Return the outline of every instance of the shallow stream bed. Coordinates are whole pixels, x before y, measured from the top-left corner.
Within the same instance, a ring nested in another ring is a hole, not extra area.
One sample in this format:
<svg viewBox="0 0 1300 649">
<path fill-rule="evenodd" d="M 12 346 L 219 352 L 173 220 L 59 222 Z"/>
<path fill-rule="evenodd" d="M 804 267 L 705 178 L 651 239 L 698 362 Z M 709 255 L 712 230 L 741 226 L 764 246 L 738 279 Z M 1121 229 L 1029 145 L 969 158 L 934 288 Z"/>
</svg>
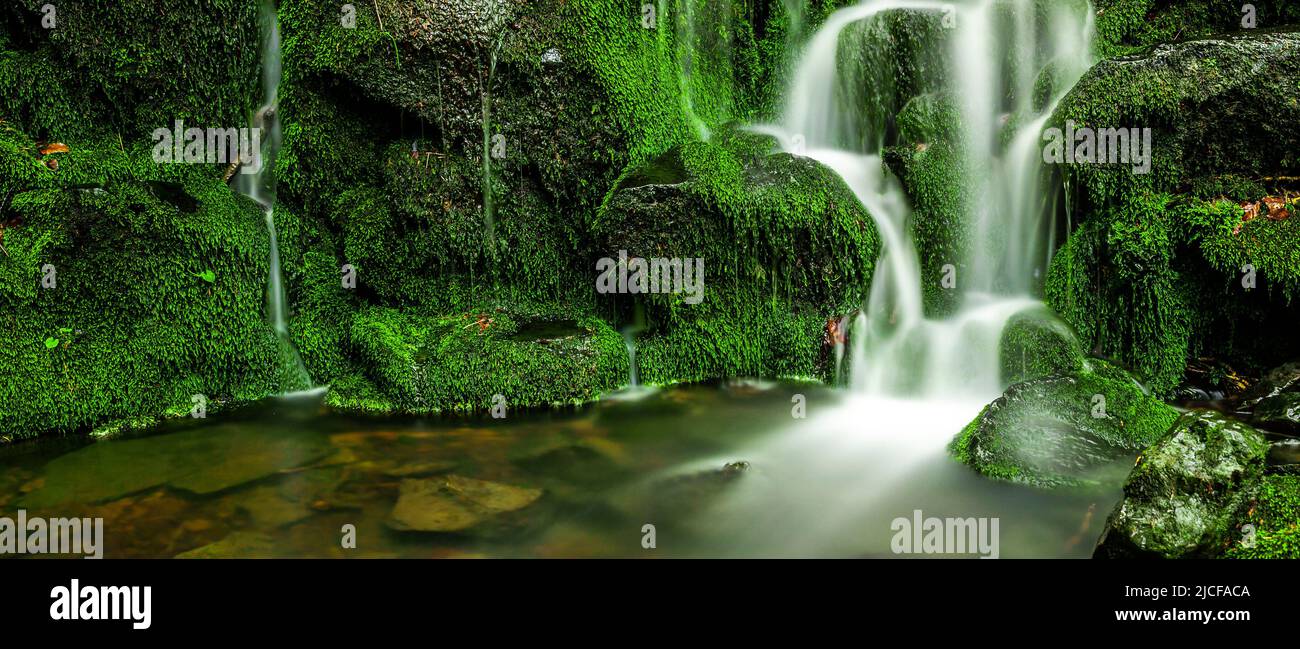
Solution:
<svg viewBox="0 0 1300 649">
<path fill-rule="evenodd" d="M 872 400 L 817 386 L 788 383 L 735 382 L 718 386 L 683 386 L 609 399 L 580 409 L 467 418 L 360 418 L 327 411 L 317 395 L 275 398 L 234 412 L 170 424 L 153 434 L 102 441 L 50 438 L 0 450 L 0 509 L 7 517 L 24 508 L 28 516 L 103 517 L 107 557 L 772 557 L 895 556 L 896 518 L 996 518 L 1000 557 L 1089 557 L 1129 462 L 1119 462 L 1100 490 L 1046 492 L 984 479 L 946 456 L 945 445 L 983 404 Z M 793 415 L 795 395 L 806 398 L 806 419 Z M 348 525 L 355 528 L 355 547 L 343 547 Z"/>
</svg>

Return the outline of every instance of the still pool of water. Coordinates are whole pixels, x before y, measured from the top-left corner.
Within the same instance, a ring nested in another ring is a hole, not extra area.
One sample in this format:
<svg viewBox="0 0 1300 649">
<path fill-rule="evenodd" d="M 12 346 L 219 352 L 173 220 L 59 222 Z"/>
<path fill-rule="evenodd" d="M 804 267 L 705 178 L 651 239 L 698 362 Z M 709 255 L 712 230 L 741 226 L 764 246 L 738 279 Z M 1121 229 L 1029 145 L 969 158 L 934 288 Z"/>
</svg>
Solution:
<svg viewBox="0 0 1300 649">
<path fill-rule="evenodd" d="M 980 410 L 981 402 L 912 402 L 862 398 L 819 386 L 745 381 L 715 386 L 683 386 L 613 398 L 575 410 L 510 414 L 505 418 L 359 418 L 323 409 L 318 395 L 277 398 L 205 420 L 178 421 L 150 435 L 102 441 L 52 439 L 19 444 L 0 451 L 0 513 L 25 509 L 29 516 L 103 517 L 107 557 L 866 557 L 891 557 L 892 522 L 921 510 L 924 517 L 997 518 L 1000 557 L 1088 557 L 1106 516 L 1120 496 L 1122 461 L 1098 490 L 1049 492 L 986 480 L 946 456 L 945 445 Z M 806 397 L 806 419 L 792 416 L 794 395 Z M 347 524 L 355 527 L 355 548 L 342 547 Z M 654 525 L 654 549 L 643 548 L 645 525 Z"/>
</svg>

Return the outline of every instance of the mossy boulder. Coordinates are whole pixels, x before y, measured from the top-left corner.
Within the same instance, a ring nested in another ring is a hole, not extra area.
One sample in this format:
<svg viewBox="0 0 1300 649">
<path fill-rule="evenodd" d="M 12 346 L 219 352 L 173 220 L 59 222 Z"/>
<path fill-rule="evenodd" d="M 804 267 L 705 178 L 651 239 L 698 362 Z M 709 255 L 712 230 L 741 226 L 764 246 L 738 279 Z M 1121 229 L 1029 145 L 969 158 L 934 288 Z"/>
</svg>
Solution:
<svg viewBox="0 0 1300 649">
<path fill-rule="evenodd" d="M 1084 197 L 1094 204 L 1145 192 L 1175 190 L 1198 178 L 1236 174 L 1258 178 L 1300 166 L 1300 134 L 1291 126 L 1300 120 L 1300 102 L 1294 101 L 1300 74 L 1300 31 L 1255 31 L 1158 45 L 1140 53 L 1105 60 L 1091 68 L 1059 104 L 1050 122 L 1061 129 L 1071 120 L 1079 127 L 1104 128 L 1148 128 L 1152 130 L 1151 174 L 1133 173 L 1131 164 L 1067 164 L 1068 171 L 1077 178 Z"/>
<path fill-rule="evenodd" d="M 1158 557 L 1170 558 L 1219 557 L 1239 536 L 1234 522 L 1249 503 L 1257 483 L 1263 478 L 1269 445 L 1262 434 L 1247 425 L 1212 411 L 1194 411 L 1181 416 L 1166 435 L 1143 452 L 1124 486 L 1124 497 L 1110 516 L 1093 556 L 1099 558 Z"/>
<path fill-rule="evenodd" d="M 1253 408 L 1262 401 L 1288 393 L 1300 393 L 1300 362 L 1289 362 L 1272 369 L 1242 395 L 1241 406 L 1245 408 Z"/>
<path fill-rule="evenodd" d="M 1176 411 L 1149 395 L 1124 371 L 1098 359 L 1090 359 L 1086 370 L 1031 380 L 1011 386 L 1003 396 L 993 402 L 952 441 L 949 449 L 956 459 L 988 477 L 1042 487 L 1098 485 L 1107 470 L 1151 444 L 1163 434 L 1177 417 Z"/>
<path fill-rule="evenodd" d="M 1062 374 L 1073 374 L 1083 371 L 1087 365 L 1086 356 L 1074 332 L 1058 317 L 1047 309 L 1041 309 L 1018 314 L 1009 320 L 1002 334 L 999 350 L 1003 384 L 1013 384 L 1033 379 Z"/>
<path fill-rule="evenodd" d="M 447 316 L 427 316 L 409 311 L 370 306 L 355 315 L 351 329 L 351 341 L 363 365 L 362 376 L 334 384 L 326 403 L 345 410 L 418 413 L 454 411 L 488 411 L 497 406 L 505 409 L 574 404 L 591 400 L 626 383 L 629 361 L 620 336 L 599 319 L 586 317 L 568 320 L 554 315 L 512 312 L 502 308 Z"/>
<path fill-rule="evenodd" d="M 870 281 L 880 244 L 870 215 L 834 172 L 811 159 L 775 152 L 771 140 L 738 131 L 716 133 L 713 141 L 688 143 L 626 174 L 607 198 L 593 228 L 597 244 L 593 256 L 623 263 L 620 259 L 681 259 L 703 264 L 703 286 L 697 300 L 685 291 L 602 296 L 605 303 L 630 321 L 636 308 L 642 309 L 645 332 L 640 336 L 642 377 L 652 383 L 745 375 L 826 377 L 825 330 L 827 320 L 842 315 L 859 306 Z"/>
<path fill-rule="evenodd" d="M 1059 167 L 1071 212 L 1060 220 L 1074 226 L 1050 266 L 1045 290 L 1049 304 L 1077 330 L 1087 348 L 1125 363 L 1158 394 L 1167 395 L 1181 382 L 1189 357 L 1206 356 L 1245 367 L 1268 367 L 1300 351 L 1285 330 L 1296 315 L 1295 297 L 1300 296 L 1300 233 L 1296 219 L 1247 219 L 1241 204 L 1293 191 L 1287 179 L 1300 173 L 1300 136 L 1292 126 L 1300 119 L 1300 32 L 1259 30 L 1165 44 L 1097 63 L 1065 97 L 1050 120 L 1054 127 L 1151 128 L 1151 173 L 1135 173 L 1128 164 L 1072 164 Z"/>
<path fill-rule="evenodd" d="M 961 291 L 944 290 L 942 278 L 949 264 L 961 276 L 965 273 L 971 232 L 968 206 L 975 195 L 971 183 L 973 174 L 964 151 L 959 104 L 950 94 L 932 93 L 917 96 L 907 102 L 897 116 L 898 143 L 884 149 L 884 159 L 889 168 L 899 179 L 911 202 L 912 211 L 910 221 L 921 266 L 926 311 L 934 315 L 952 314 L 959 306 Z"/>
<path fill-rule="evenodd" d="M 108 420 L 190 411 L 196 394 L 209 401 L 246 401 L 304 387 L 286 363 L 286 350 L 265 319 L 265 292 L 269 270 L 269 239 L 262 211 L 251 201 L 237 196 L 204 166 L 153 164 L 146 145 L 113 151 L 116 143 L 69 144 L 69 152 L 43 154 L 34 139 L 11 126 L 0 124 L 0 194 L 8 198 L 0 209 L 5 255 L 0 256 L 0 306 L 7 315 L 0 322 L 0 433 L 10 440 L 45 433 L 74 433 Z"/>
<path fill-rule="evenodd" d="M 1245 4 L 1251 4 L 1256 29 L 1273 29 L 1290 24 L 1300 23 L 1300 6 L 1286 2 L 1228 3 L 1212 0 L 1183 0 L 1179 2 L 1166 2 L 1162 0 L 1093 0 L 1095 8 L 1095 49 L 1102 58 L 1139 52 L 1156 44 L 1243 30 L 1246 14 L 1243 9 Z"/>
</svg>

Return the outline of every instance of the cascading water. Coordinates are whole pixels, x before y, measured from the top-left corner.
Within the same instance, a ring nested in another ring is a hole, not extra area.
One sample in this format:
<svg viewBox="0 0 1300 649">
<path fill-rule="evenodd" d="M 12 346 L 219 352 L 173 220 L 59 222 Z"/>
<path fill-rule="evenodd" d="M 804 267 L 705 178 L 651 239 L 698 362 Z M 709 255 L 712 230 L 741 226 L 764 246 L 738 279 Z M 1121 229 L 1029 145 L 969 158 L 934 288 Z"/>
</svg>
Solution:
<svg viewBox="0 0 1300 649">
<path fill-rule="evenodd" d="M 783 122 L 753 129 L 775 136 L 787 152 L 813 158 L 838 174 L 873 217 L 882 245 L 868 297 L 849 331 L 850 390 L 843 401 L 806 421 L 754 448 L 744 457 L 782 480 L 754 482 L 709 512 L 724 529 L 723 517 L 751 530 L 783 501 L 782 518 L 765 527 L 754 551 L 792 554 L 842 551 L 822 545 L 832 538 L 854 538 L 853 530 L 888 531 L 889 519 L 910 513 L 916 494 L 935 486 L 916 481 L 920 467 L 948 466 L 943 447 L 1003 389 L 998 349 L 1002 332 L 1012 316 L 1041 304 L 1032 294 L 1045 263 L 1050 220 L 1041 164 L 1041 130 L 1059 98 L 1090 65 L 1091 7 L 1081 1 L 1042 11 L 1034 0 L 977 0 L 964 4 L 923 0 L 868 0 L 830 15 L 804 48 L 788 90 Z M 908 198 L 882 162 L 888 118 L 899 110 L 893 87 L 866 88 L 864 101 L 853 83 L 891 83 L 880 70 L 846 69 L 846 62 L 880 63 L 875 58 L 846 56 L 841 47 L 874 28 L 885 12 L 916 11 L 943 22 L 951 84 L 941 89 L 958 101 L 966 178 L 953 178 L 954 191 L 969 197 L 963 213 L 969 228 L 962 231 L 965 259 L 950 260 L 960 270 L 958 312 L 944 320 L 926 317 L 920 259 L 910 231 Z M 1051 64 L 1053 96 L 1035 109 L 1032 97 L 1040 72 Z"/>
<path fill-rule="evenodd" d="M 1049 41 L 1040 44 L 1033 0 L 984 1 L 962 6 L 924 0 L 874 0 L 831 14 L 806 48 L 790 87 L 782 125 L 758 129 L 778 136 L 787 151 L 818 160 L 838 174 L 873 216 L 883 247 L 867 303 L 851 329 L 851 385 L 860 393 L 903 397 L 992 396 L 1002 389 L 997 358 L 1000 333 L 1010 317 L 1037 303 L 1030 296 L 1043 257 L 1034 253 L 1045 246 L 1047 196 L 1041 191 L 1040 134 L 1055 102 L 1034 113 L 1030 96 L 1038 71 L 1053 63 L 1056 85 L 1067 88 L 1087 69 L 1091 11 L 1062 6 L 1045 17 Z M 881 114 L 882 108 L 846 105 L 839 94 L 853 71 L 843 69 L 840 47 L 846 31 L 893 10 L 925 11 L 951 23 L 951 60 L 962 119 L 963 149 L 973 176 L 967 180 L 973 201 L 966 208 L 973 225 L 965 264 L 952 260 L 954 269 L 963 265 L 962 309 L 946 321 L 925 318 L 920 265 L 908 226 L 908 203 L 899 183 L 886 170 L 881 159 L 882 127 L 864 113 Z M 1014 118 L 1028 121 L 1003 152 L 996 146 L 1003 124 Z M 1003 59 L 999 41 L 1012 43 L 1009 62 Z M 1005 105 L 1004 85 L 1012 86 L 1013 105 Z M 999 12 L 1010 12 L 1010 20 L 999 21 Z"/>
<path fill-rule="evenodd" d="M 311 380 L 291 339 L 287 322 L 288 306 L 287 295 L 283 283 L 274 213 L 276 187 L 273 167 L 281 142 L 281 133 L 278 117 L 278 88 L 281 76 L 280 40 L 277 11 L 273 3 L 268 1 L 262 4 L 259 17 L 262 24 L 261 56 L 262 60 L 261 80 L 264 100 L 254 116 L 251 127 L 262 131 L 262 147 L 257 160 L 241 162 L 256 165 L 256 173 L 238 173 L 237 191 L 258 202 L 264 210 L 270 248 L 267 296 L 267 315 L 272 328 L 280 339 L 286 368 L 291 374 L 287 380 L 295 390 L 311 387 Z"/>
</svg>

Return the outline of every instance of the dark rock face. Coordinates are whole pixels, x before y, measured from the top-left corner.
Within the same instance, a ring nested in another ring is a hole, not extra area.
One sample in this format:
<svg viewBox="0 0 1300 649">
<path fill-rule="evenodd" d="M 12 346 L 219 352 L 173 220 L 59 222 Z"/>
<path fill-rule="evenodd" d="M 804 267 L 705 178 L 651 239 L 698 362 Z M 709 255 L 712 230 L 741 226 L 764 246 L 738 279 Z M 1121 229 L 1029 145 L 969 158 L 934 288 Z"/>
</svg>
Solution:
<svg viewBox="0 0 1300 649">
<path fill-rule="evenodd" d="M 1144 392 L 1126 373 L 1099 360 L 1090 360 L 1091 369 L 1065 375 L 1055 375 L 1014 385 L 995 401 L 953 441 L 950 449 L 959 460 L 987 476 L 1042 487 L 1095 485 L 1099 472 L 1116 461 L 1140 451 L 1164 433 L 1177 416 L 1174 410 Z"/>
<path fill-rule="evenodd" d="M 1157 393 L 1168 396 L 1179 384 L 1193 354 L 1241 367 L 1251 358 L 1295 357 L 1293 327 L 1300 276 L 1294 259 L 1295 221 L 1258 218 L 1244 224 L 1240 205 L 1295 190 L 1279 178 L 1296 177 L 1300 104 L 1260 98 L 1293 96 L 1300 76 L 1300 32 L 1249 30 L 1243 33 L 1162 44 L 1135 54 L 1104 60 L 1089 70 L 1058 106 L 1048 126 L 1065 129 L 1068 123 L 1092 129 L 1150 129 L 1149 173 L 1135 173 L 1130 164 L 1059 164 L 1054 171 L 1069 179 L 1074 228 L 1051 264 L 1045 292 L 1049 305 L 1079 332 L 1085 347 L 1121 361 Z M 1247 264 L 1259 274 L 1261 291 L 1246 291 L 1237 276 Z"/>
<path fill-rule="evenodd" d="M 1262 31 L 1158 45 L 1142 53 L 1102 61 L 1089 71 L 1060 104 L 1051 122 L 1063 127 L 1068 119 L 1095 128 L 1143 127 L 1153 129 L 1153 171 L 1148 178 L 1138 178 L 1120 165 L 1074 165 L 1070 168 L 1085 175 L 1086 185 L 1098 192 L 1125 194 L 1124 190 L 1154 183 L 1167 189 L 1186 179 L 1230 173 L 1261 175 L 1283 166 L 1300 144 L 1300 133 L 1290 126 L 1300 121 L 1300 105 L 1283 101 L 1258 101 L 1259 97 L 1283 96 L 1294 91 L 1295 79 L 1300 78 L 1300 33 Z"/>
<path fill-rule="evenodd" d="M 1195 411 L 1182 416 L 1167 435 L 1143 453 L 1124 487 L 1124 498 L 1112 513 L 1094 554 L 1094 558 L 1122 558 L 1145 557 L 1190 558 L 1218 556 L 1234 539 L 1234 522 L 1249 499 L 1256 482 L 1263 477 L 1269 446 L 1263 435 L 1249 426 L 1210 411 Z"/>
<path fill-rule="evenodd" d="M 686 143 L 625 174 L 606 199 L 593 225 L 596 258 L 641 258 L 702 260 L 704 291 L 698 300 L 688 301 L 689 293 L 666 291 L 602 297 L 602 301 L 630 316 L 633 302 L 643 311 L 646 327 L 638 339 L 638 368 L 644 382 L 659 383 L 724 376 L 795 376 L 828 378 L 833 362 L 829 348 L 823 344 L 826 319 L 858 307 L 873 272 L 880 245 L 871 216 L 834 171 L 813 160 L 777 151 L 772 139 L 730 127 L 715 132 L 711 141 Z"/>
<path fill-rule="evenodd" d="M 1290 362 L 1273 369 L 1242 396 L 1241 406 L 1246 409 L 1253 408 L 1264 400 L 1288 392 L 1300 392 L 1300 362 Z"/>
<path fill-rule="evenodd" d="M 1255 425 L 1267 430 L 1285 433 L 1295 433 L 1300 432 L 1300 393 L 1294 392 L 1288 392 L 1267 398 L 1258 403 L 1251 417 L 1251 422 Z"/>
</svg>

